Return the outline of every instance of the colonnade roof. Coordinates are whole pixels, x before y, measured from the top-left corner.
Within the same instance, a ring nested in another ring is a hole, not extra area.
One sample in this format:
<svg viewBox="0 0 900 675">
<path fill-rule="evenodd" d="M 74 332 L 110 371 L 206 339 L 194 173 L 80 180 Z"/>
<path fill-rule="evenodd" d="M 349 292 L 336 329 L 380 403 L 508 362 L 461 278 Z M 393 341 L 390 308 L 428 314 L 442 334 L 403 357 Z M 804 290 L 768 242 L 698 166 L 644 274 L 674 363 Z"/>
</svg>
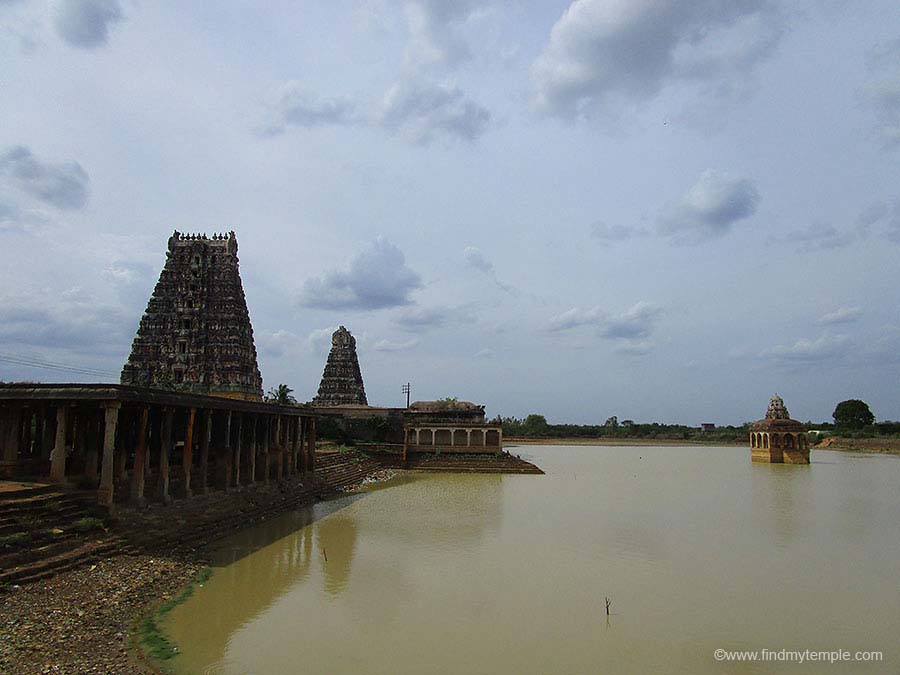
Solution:
<svg viewBox="0 0 900 675">
<path fill-rule="evenodd" d="M 75 402 L 82 401 L 113 401 L 124 403 L 224 410 L 239 412 L 299 416 L 316 416 L 316 410 L 308 405 L 287 406 L 272 403 L 196 394 L 118 384 L 44 383 L 2 383 L 0 387 L 0 403 L 7 401 L 44 401 L 48 402 L 67 401 Z"/>
</svg>

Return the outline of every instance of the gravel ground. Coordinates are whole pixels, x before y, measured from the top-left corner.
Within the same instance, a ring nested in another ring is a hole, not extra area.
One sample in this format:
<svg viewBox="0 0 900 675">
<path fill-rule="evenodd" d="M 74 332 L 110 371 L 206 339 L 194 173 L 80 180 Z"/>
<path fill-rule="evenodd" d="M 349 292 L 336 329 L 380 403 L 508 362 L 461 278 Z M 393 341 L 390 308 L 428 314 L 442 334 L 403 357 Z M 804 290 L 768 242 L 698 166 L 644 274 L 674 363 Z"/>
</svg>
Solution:
<svg viewBox="0 0 900 675">
<path fill-rule="evenodd" d="M 5 675 L 32 675 L 45 673 L 126 675 L 156 672 L 152 667 L 139 661 L 129 650 L 129 633 L 135 621 L 149 612 L 153 606 L 174 596 L 197 575 L 202 566 L 199 562 L 153 558 L 149 556 L 120 555 L 94 564 L 64 572 L 52 578 L 0 593 L 0 674 Z"/>
</svg>

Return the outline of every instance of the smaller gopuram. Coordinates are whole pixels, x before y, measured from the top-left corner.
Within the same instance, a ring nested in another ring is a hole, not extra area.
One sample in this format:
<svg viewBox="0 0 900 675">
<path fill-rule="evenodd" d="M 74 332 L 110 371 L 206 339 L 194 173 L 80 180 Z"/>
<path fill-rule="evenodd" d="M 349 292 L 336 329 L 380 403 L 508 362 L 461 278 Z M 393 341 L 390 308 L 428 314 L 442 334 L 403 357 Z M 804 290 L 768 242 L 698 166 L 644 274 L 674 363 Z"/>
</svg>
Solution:
<svg viewBox="0 0 900 675">
<path fill-rule="evenodd" d="M 806 426 L 799 421 L 791 419 L 782 399 L 777 394 L 771 398 L 765 418 L 751 425 L 750 432 L 751 460 L 755 462 L 801 464 L 809 464 L 809 449 L 806 432 Z"/>
<path fill-rule="evenodd" d="M 344 326 L 340 326 L 332 335 L 332 346 L 325 367 L 317 395 L 313 398 L 312 403 L 317 406 L 368 405 L 356 350 L 356 340 Z"/>
</svg>

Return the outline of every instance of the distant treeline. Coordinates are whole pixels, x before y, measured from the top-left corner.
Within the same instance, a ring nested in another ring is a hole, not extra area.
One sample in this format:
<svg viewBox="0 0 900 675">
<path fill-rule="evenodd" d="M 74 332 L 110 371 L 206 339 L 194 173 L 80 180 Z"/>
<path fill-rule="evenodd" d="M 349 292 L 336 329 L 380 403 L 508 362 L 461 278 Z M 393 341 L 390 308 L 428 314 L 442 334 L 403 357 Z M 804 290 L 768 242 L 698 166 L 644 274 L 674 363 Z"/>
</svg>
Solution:
<svg viewBox="0 0 900 675">
<path fill-rule="evenodd" d="M 543 415 L 532 414 L 523 419 L 513 417 L 500 418 L 504 436 L 543 438 L 607 438 L 642 439 L 724 441 L 742 442 L 748 438 L 750 422 L 737 426 L 717 426 L 706 431 L 699 427 L 676 424 L 638 423 L 628 420 L 620 422 L 614 417 L 609 418 L 606 423 L 595 425 L 561 424 L 549 424 Z M 838 427 L 831 423 L 818 423 L 807 422 L 808 428 L 846 437 L 859 438 L 900 435 L 900 422 L 885 421 L 866 426 L 860 429 L 849 429 Z"/>
</svg>

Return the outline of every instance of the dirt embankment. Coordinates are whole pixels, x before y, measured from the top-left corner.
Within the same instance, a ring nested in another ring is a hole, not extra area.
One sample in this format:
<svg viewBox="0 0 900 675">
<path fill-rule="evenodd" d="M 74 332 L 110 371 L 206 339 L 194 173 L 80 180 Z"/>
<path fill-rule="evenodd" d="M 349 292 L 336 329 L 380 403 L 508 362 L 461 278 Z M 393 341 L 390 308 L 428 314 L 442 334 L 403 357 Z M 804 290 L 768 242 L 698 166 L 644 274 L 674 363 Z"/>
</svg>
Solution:
<svg viewBox="0 0 900 675">
<path fill-rule="evenodd" d="M 826 437 L 811 448 L 815 450 L 831 450 L 900 455 L 900 438 L 862 438 L 858 439 L 839 437 Z"/>
</svg>

